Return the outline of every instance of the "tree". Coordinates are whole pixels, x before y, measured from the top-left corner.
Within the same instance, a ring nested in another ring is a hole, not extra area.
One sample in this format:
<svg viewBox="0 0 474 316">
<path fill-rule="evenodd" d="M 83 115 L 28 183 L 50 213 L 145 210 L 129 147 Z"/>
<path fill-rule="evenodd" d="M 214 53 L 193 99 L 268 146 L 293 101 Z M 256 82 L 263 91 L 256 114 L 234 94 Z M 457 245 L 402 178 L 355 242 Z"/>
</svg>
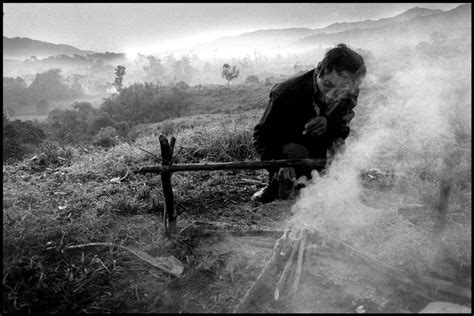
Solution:
<svg viewBox="0 0 474 316">
<path fill-rule="evenodd" d="M 124 78 L 126 68 L 124 66 L 118 65 L 116 69 L 115 70 L 115 80 L 113 84 L 116 88 L 119 93 L 122 91 L 123 87 L 123 76 Z"/>
<path fill-rule="evenodd" d="M 222 77 L 226 79 L 227 81 L 227 86 L 231 85 L 230 84 L 230 81 L 238 77 L 239 73 L 239 70 L 237 70 L 236 66 L 231 66 L 227 63 L 223 65 L 222 73 Z"/>
<path fill-rule="evenodd" d="M 239 61 L 239 62 L 241 69 L 241 76 L 245 75 L 244 74 L 244 70 L 249 69 L 247 68 L 251 65 L 251 61 L 249 57 L 247 56 L 245 57 Z"/>
<path fill-rule="evenodd" d="M 25 80 L 19 77 L 15 78 L 11 78 L 3 77 L 3 110 L 7 113 L 7 117 L 13 116 L 16 112 L 17 108 L 25 106 L 29 103 L 28 98 L 28 88 Z"/>
<path fill-rule="evenodd" d="M 153 56 L 149 56 L 147 57 L 146 57 L 148 61 L 148 66 L 144 66 L 143 69 L 146 73 L 146 81 L 155 83 L 159 82 L 160 78 L 164 75 L 165 71 L 164 67 L 161 62 L 161 60 Z"/>
<path fill-rule="evenodd" d="M 3 162 L 7 161 L 8 159 L 19 160 L 24 158 L 24 155 L 31 151 L 28 145 L 37 146 L 46 138 L 44 131 L 29 121 L 19 121 L 21 120 L 10 121 L 4 115 L 3 120 Z"/>
<path fill-rule="evenodd" d="M 172 70 L 172 73 L 174 82 L 184 81 L 185 82 L 191 82 L 193 74 L 193 69 L 191 65 L 191 61 L 189 57 L 185 56 L 183 56 L 178 60 L 174 61 L 171 66 Z"/>
<path fill-rule="evenodd" d="M 71 94 L 75 96 L 80 97 L 84 95 L 84 91 L 82 87 L 81 82 L 82 81 L 87 78 L 85 77 L 87 76 L 77 74 L 73 74 L 70 79 L 72 80 L 71 85 L 70 90 L 71 88 Z"/>
<path fill-rule="evenodd" d="M 249 85 L 254 85 L 259 83 L 259 78 L 255 75 L 250 75 L 252 76 L 247 76 L 246 80 L 245 78 L 245 83 Z"/>
<path fill-rule="evenodd" d="M 63 78 L 61 75 L 61 70 L 57 68 L 55 69 L 51 69 L 45 72 L 36 74 L 36 77 L 30 85 L 28 89 L 30 92 L 33 100 L 45 99 L 49 101 L 54 100 L 58 100 L 65 99 L 69 96 L 70 88 L 63 82 Z"/>
</svg>

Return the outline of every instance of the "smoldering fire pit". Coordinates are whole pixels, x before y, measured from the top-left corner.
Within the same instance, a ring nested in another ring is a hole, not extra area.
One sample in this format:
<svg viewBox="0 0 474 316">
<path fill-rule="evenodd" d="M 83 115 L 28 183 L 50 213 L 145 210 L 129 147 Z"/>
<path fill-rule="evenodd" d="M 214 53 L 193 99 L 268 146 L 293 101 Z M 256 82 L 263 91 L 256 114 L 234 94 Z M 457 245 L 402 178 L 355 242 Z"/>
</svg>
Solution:
<svg viewBox="0 0 474 316">
<path fill-rule="evenodd" d="M 390 313 L 418 312 L 429 303 L 435 301 L 449 301 L 469 305 L 472 290 L 459 287 L 446 281 L 427 277 L 421 279 L 408 274 L 403 271 L 385 264 L 357 250 L 336 238 L 318 232 L 305 229 L 296 231 L 286 230 L 280 238 L 276 240 L 270 260 L 263 268 L 256 280 L 233 310 L 237 313 L 256 312 L 353 313 L 375 313 L 379 312 Z"/>
</svg>

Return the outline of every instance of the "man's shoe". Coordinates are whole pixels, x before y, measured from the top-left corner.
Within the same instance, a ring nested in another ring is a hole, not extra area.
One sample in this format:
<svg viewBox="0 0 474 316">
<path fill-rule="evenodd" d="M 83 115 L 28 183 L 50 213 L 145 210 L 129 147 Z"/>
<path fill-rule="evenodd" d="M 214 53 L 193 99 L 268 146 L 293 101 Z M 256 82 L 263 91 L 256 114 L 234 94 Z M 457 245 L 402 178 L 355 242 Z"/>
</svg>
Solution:
<svg viewBox="0 0 474 316">
<path fill-rule="evenodd" d="M 256 203 L 260 203 L 265 204 L 273 201 L 277 198 L 279 186 L 278 188 L 278 181 L 274 178 L 267 186 L 261 189 L 252 195 L 251 200 Z"/>
</svg>

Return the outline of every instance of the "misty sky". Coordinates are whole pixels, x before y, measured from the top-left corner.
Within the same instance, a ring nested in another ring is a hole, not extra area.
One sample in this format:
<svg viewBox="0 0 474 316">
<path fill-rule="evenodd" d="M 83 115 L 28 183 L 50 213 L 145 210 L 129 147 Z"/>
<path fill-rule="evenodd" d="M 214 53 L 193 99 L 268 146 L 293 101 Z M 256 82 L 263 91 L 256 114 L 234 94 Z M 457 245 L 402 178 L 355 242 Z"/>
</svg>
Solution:
<svg viewBox="0 0 474 316">
<path fill-rule="evenodd" d="M 67 44 L 86 50 L 118 52 L 139 51 L 143 53 L 160 48 L 182 47 L 199 42 L 208 41 L 218 37 L 237 35 L 246 32 L 261 29 L 297 27 L 320 28 L 336 22 L 347 22 L 371 19 L 373 20 L 396 15 L 414 7 L 448 10 L 457 7 L 461 3 L 334 3 L 208 3 L 62 3 L 3 3 L 3 35 L 9 37 L 25 37 L 58 44 Z"/>
</svg>

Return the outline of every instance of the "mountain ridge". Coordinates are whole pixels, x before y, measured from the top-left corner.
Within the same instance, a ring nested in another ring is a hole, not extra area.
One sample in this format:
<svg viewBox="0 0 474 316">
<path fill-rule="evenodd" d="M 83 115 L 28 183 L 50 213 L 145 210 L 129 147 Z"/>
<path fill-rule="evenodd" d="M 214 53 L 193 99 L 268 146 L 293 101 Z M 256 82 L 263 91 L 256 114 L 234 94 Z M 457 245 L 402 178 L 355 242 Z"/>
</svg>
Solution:
<svg viewBox="0 0 474 316">
<path fill-rule="evenodd" d="M 25 59 L 34 56 L 38 58 L 61 55 L 86 55 L 95 53 L 94 51 L 88 50 L 83 50 L 70 45 L 62 44 L 57 44 L 33 39 L 25 37 L 16 37 L 10 38 L 3 35 L 3 59 Z"/>
<path fill-rule="evenodd" d="M 470 4 L 461 4 L 450 10 L 430 9 L 419 7 L 412 8 L 392 17 L 383 18 L 376 20 L 369 20 L 350 22 L 337 22 L 322 28 L 295 27 L 276 29 L 262 29 L 244 33 L 234 36 L 223 37 L 188 47 L 179 51 L 196 50 L 220 50 L 231 47 L 243 47 L 250 50 L 269 49 L 274 49 L 311 46 L 316 44 L 320 41 L 327 45 L 346 40 L 346 36 L 350 39 L 354 36 L 363 40 L 363 34 L 378 38 L 377 32 L 384 34 L 389 32 L 391 28 L 409 32 L 408 27 L 412 26 L 426 33 L 430 29 L 422 23 L 429 25 L 437 30 L 445 28 L 450 29 L 459 24 L 457 20 L 463 19 L 466 14 L 470 12 Z M 41 58 L 60 55 L 82 55 L 97 54 L 90 50 L 83 50 L 70 45 L 52 43 L 21 37 L 8 38 L 3 36 L 4 49 L 3 53 L 4 59 L 25 59 L 34 56 Z"/>
</svg>

